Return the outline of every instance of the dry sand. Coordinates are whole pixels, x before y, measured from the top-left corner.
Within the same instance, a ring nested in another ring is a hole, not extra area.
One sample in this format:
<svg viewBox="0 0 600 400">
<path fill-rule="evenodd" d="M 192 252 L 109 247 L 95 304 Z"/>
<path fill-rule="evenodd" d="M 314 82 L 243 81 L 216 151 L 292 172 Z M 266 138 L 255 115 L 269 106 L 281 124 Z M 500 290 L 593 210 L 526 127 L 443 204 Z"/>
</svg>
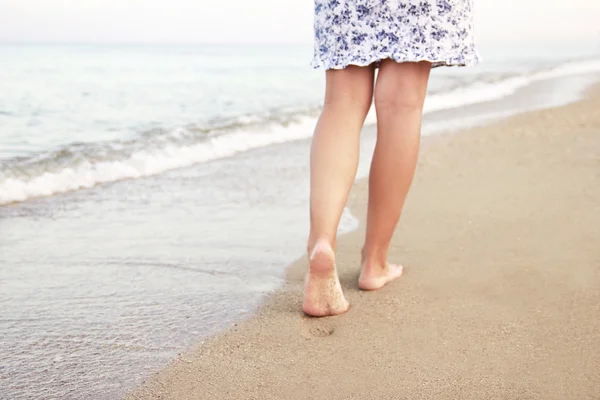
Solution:
<svg viewBox="0 0 600 400">
<path fill-rule="evenodd" d="M 338 263 L 345 292 L 352 306 L 344 316 L 315 320 L 301 315 L 302 280 L 307 260 L 302 259 L 289 268 L 288 285 L 269 299 L 256 316 L 211 339 L 150 378 L 130 399 L 539 399 L 600 399 L 600 90 L 596 87 L 584 101 L 561 108 L 523 114 L 487 127 L 439 137 L 423 151 L 417 176 L 391 250 L 391 260 L 406 264 L 406 276 L 377 292 L 360 292 L 357 287 L 359 252 L 364 233 L 362 229 L 339 239 Z M 349 202 L 357 217 L 364 217 L 368 186 L 363 180 L 355 185 Z"/>
</svg>

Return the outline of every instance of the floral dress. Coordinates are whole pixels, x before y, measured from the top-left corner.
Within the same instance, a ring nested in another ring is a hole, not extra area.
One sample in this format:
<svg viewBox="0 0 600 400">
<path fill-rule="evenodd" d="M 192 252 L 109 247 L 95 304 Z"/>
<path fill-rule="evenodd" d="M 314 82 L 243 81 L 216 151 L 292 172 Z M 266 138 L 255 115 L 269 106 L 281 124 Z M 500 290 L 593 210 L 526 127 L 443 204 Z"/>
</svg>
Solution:
<svg viewBox="0 0 600 400">
<path fill-rule="evenodd" d="M 314 25 L 314 56 L 312 63 L 313 68 L 342 69 L 350 65 L 366 66 L 388 58 L 400 62 L 410 62 L 427 61 L 432 62 L 433 66 L 467 66 L 476 64 L 480 58 L 475 46 L 473 20 L 473 0 L 315 0 Z"/>
</svg>

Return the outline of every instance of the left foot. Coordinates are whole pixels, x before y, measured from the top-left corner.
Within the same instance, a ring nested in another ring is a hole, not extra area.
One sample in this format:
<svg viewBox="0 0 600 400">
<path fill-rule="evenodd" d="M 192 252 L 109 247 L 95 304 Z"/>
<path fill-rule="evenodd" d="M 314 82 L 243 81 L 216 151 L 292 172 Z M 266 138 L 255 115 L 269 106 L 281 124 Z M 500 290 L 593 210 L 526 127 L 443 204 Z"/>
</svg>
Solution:
<svg viewBox="0 0 600 400">
<path fill-rule="evenodd" d="M 305 281 L 304 294 L 303 311 L 310 316 L 319 317 L 331 316 L 341 314 L 348 310 L 349 304 L 343 294 L 336 270 L 334 253 L 331 247 L 328 243 L 321 241 L 316 244 L 310 256 L 309 265 L 309 270 Z"/>
<path fill-rule="evenodd" d="M 359 285 L 360 289 L 370 291 L 380 289 L 388 283 L 400 277 L 403 273 L 403 266 L 385 262 L 384 266 L 363 263 L 359 280 Z"/>
</svg>

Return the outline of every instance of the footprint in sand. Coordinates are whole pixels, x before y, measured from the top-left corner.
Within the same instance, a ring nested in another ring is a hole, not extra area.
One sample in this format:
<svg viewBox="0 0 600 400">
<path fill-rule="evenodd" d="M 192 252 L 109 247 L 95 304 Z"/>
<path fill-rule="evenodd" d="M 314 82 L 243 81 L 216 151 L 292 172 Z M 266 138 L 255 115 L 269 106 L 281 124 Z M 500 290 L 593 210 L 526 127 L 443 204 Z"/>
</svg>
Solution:
<svg viewBox="0 0 600 400">
<path fill-rule="evenodd" d="M 332 325 L 318 321 L 317 322 L 305 320 L 302 324 L 301 334 L 305 339 L 322 338 L 330 336 L 334 333 L 335 329 Z"/>
</svg>

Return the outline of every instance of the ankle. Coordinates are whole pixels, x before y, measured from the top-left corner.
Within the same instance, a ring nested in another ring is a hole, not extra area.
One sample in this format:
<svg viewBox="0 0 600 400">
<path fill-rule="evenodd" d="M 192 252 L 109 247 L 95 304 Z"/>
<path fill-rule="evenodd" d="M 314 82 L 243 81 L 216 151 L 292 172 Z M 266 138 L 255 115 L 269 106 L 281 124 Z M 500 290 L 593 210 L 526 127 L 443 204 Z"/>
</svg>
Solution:
<svg viewBox="0 0 600 400">
<path fill-rule="evenodd" d="M 387 262 L 388 246 L 382 247 L 364 245 L 361 251 L 361 263 L 363 267 L 368 269 L 375 268 L 384 268 Z"/>
<path fill-rule="evenodd" d="M 332 239 L 324 235 L 321 236 L 311 237 L 310 237 L 307 244 L 307 253 L 310 255 L 313 251 L 315 247 L 318 243 L 322 243 L 328 245 L 335 253 L 335 239 L 332 240 Z"/>
<path fill-rule="evenodd" d="M 318 240 L 316 243 L 308 253 L 309 265 L 309 274 L 314 277 L 329 277 L 333 274 L 335 274 L 335 254 L 329 243 L 323 240 Z"/>
</svg>

